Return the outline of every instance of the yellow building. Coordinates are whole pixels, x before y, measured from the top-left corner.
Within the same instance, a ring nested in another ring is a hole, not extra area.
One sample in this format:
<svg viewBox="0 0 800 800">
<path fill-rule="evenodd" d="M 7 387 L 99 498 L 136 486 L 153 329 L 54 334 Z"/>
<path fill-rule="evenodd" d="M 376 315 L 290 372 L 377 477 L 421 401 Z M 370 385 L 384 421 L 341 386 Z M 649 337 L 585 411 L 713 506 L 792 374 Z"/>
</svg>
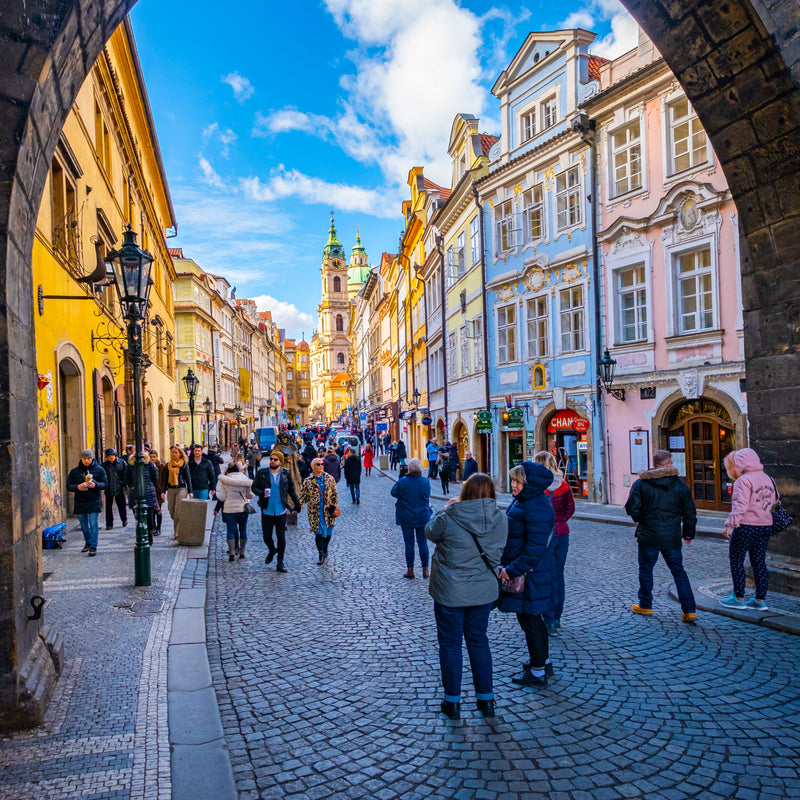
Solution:
<svg viewBox="0 0 800 800">
<path fill-rule="evenodd" d="M 38 218 L 32 258 L 39 397 L 39 441 L 43 526 L 64 520 L 66 475 L 79 461 L 80 451 L 89 446 L 102 462 L 105 448 L 123 449 L 133 439 L 131 378 L 124 354 L 127 344 L 115 289 L 106 276 L 102 260 L 106 252 L 120 245 L 123 228 L 129 222 L 138 236 L 138 245 L 153 254 L 151 302 L 143 328 L 143 348 L 149 362 L 143 382 L 144 436 L 162 453 L 168 445 L 168 410 L 175 396 L 172 285 L 176 275 L 166 247 L 165 230 L 175 226 L 175 217 L 130 24 L 127 18 L 111 37 L 80 90 L 66 122 L 51 165 Z"/>
</svg>

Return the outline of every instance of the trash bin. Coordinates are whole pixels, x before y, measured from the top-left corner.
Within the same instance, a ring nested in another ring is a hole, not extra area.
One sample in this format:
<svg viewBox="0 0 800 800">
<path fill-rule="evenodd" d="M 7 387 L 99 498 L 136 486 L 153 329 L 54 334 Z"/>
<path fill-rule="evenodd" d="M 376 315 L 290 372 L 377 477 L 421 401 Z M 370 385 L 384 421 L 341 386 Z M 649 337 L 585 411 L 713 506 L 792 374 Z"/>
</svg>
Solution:
<svg viewBox="0 0 800 800">
<path fill-rule="evenodd" d="M 179 506 L 177 529 L 179 545 L 198 546 L 203 545 L 205 538 L 205 531 L 209 501 L 196 499 L 183 499 Z"/>
<path fill-rule="evenodd" d="M 406 475 L 408 474 L 408 466 L 406 465 L 400 465 L 399 468 L 399 478 L 401 478 Z"/>
<path fill-rule="evenodd" d="M 381 470 L 389 470 L 389 456 L 385 454 L 381 454 L 379 457 L 379 465 Z"/>
</svg>

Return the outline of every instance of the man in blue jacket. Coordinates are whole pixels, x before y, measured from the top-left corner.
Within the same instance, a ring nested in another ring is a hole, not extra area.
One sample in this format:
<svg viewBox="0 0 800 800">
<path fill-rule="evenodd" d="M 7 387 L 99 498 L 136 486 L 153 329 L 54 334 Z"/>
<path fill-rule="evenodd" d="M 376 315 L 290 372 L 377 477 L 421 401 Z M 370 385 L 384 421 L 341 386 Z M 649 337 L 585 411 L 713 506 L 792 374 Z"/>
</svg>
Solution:
<svg viewBox="0 0 800 800">
<path fill-rule="evenodd" d="M 81 552 L 87 552 L 92 557 L 96 555 L 98 543 L 98 518 L 102 508 L 102 496 L 107 484 L 107 477 L 105 471 L 96 461 L 92 449 L 86 449 L 81 452 L 80 464 L 70 471 L 67 481 L 67 490 L 75 493 L 73 511 L 78 517 L 85 541 L 85 545 Z"/>
</svg>

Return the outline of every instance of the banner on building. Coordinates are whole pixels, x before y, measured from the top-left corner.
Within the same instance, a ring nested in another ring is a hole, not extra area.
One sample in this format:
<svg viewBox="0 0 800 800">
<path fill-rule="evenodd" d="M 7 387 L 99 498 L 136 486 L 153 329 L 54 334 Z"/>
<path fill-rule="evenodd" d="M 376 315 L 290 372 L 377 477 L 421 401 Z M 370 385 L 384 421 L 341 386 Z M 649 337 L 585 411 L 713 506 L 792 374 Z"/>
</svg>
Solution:
<svg viewBox="0 0 800 800">
<path fill-rule="evenodd" d="M 251 400 L 251 378 L 250 371 L 244 368 L 240 368 L 239 372 L 240 394 L 240 401 L 248 404 Z"/>
</svg>

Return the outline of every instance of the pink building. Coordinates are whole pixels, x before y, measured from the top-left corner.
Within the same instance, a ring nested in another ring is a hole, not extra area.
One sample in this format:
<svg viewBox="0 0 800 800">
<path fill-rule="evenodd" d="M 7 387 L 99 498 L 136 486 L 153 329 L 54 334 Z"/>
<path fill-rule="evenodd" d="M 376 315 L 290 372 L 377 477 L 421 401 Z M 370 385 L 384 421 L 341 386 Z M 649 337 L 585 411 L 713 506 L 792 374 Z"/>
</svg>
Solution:
<svg viewBox="0 0 800 800">
<path fill-rule="evenodd" d="M 654 449 L 670 449 L 675 465 L 690 486 L 698 509 L 728 510 L 730 487 L 721 462 L 729 451 L 747 444 L 747 422 L 738 245 L 738 217 L 722 169 L 692 108 L 667 65 L 642 32 L 638 48 L 601 67 L 601 91 L 583 106 L 596 125 L 599 194 L 598 233 L 603 344 L 617 363 L 613 389 L 624 390 L 624 399 L 604 393 L 608 501 L 623 504 L 637 472 L 650 466 Z"/>
</svg>

